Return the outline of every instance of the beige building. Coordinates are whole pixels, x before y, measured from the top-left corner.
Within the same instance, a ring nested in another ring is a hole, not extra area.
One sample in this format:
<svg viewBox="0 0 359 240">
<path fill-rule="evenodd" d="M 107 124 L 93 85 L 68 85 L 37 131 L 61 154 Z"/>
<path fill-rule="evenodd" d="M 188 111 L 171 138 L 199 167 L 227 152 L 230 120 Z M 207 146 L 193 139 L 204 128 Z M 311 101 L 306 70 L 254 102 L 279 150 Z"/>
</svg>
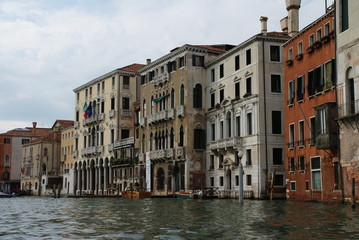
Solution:
<svg viewBox="0 0 359 240">
<path fill-rule="evenodd" d="M 73 125 L 73 121 L 63 120 L 57 120 L 52 127 L 52 132 L 45 136 L 31 141 L 23 145 L 23 159 L 21 173 L 21 190 L 31 190 L 34 195 L 46 195 L 53 191 L 53 185 L 62 185 L 62 177 L 60 174 L 61 130 L 70 126 Z"/>
<path fill-rule="evenodd" d="M 337 36 L 336 40 L 337 44 L 337 72 L 338 76 L 337 81 L 337 98 L 339 119 L 338 120 L 340 132 L 339 141 L 340 139 L 340 161 L 342 170 L 343 192 L 346 199 L 350 198 L 351 194 L 352 179 L 355 178 L 356 193 L 359 191 L 359 127 L 359 49 L 359 17 L 358 13 L 359 9 L 359 1 L 347 0 L 336 0 L 336 30 Z"/>
<path fill-rule="evenodd" d="M 130 158 L 134 143 L 134 114 L 133 103 L 135 100 L 138 89 L 136 87 L 136 72 L 144 65 L 134 64 L 121 68 L 117 69 L 95 79 L 79 87 L 74 90 L 76 96 L 75 113 L 75 117 L 74 150 L 73 154 L 74 160 L 74 180 L 75 194 L 105 194 L 114 192 L 115 189 L 122 189 L 130 183 L 134 182 L 133 177 L 133 169 L 132 164 L 129 164 Z"/>
<path fill-rule="evenodd" d="M 66 128 L 61 131 L 61 147 L 60 168 L 60 175 L 61 173 L 63 179 L 62 186 L 62 193 L 65 194 L 73 194 L 74 190 L 73 181 L 70 180 L 74 178 L 74 172 L 73 168 L 74 164 L 73 157 L 72 157 L 74 145 L 74 126 L 69 126 L 71 127 Z"/>
<path fill-rule="evenodd" d="M 139 124 L 141 128 L 139 135 L 141 143 L 139 158 L 139 165 L 145 165 L 146 187 L 155 196 L 166 196 L 178 191 L 187 191 L 205 188 L 205 130 L 206 126 L 205 117 L 205 96 L 204 91 L 206 84 L 206 74 L 205 65 L 223 53 L 232 46 L 223 45 L 209 46 L 201 46 L 185 45 L 174 49 L 168 54 L 151 63 L 148 59 L 148 64 L 139 71 L 140 91 L 140 101 Z"/>
<path fill-rule="evenodd" d="M 238 188 L 239 184 L 238 165 L 240 160 L 238 156 L 239 151 L 243 152 L 244 187 L 245 197 L 263 198 L 268 196 L 269 187 L 273 181 L 276 197 L 285 197 L 284 138 L 284 132 L 283 123 L 284 119 L 283 88 L 283 68 L 284 60 L 281 45 L 289 39 L 288 34 L 283 32 L 267 32 L 267 17 L 261 17 L 262 27 L 262 32 L 245 41 L 214 60 L 206 64 L 207 74 L 205 91 L 206 95 L 206 107 L 208 111 L 206 115 L 207 137 L 207 144 L 206 153 L 207 187 L 218 188 L 219 197 L 238 197 Z"/>
</svg>

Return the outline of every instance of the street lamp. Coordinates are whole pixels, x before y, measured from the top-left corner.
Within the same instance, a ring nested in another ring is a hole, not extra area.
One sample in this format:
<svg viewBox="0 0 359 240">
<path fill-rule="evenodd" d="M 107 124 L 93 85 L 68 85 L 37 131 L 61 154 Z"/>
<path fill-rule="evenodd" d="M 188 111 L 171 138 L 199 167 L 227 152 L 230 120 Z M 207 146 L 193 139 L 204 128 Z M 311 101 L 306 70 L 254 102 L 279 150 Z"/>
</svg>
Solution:
<svg viewBox="0 0 359 240">
<path fill-rule="evenodd" d="M 242 203 L 243 203 L 243 166 L 241 162 L 243 155 L 243 151 L 240 149 L 238 152 L 239 162 L 238 166 L 239 176 L 239 202 Z"/>
</svg>

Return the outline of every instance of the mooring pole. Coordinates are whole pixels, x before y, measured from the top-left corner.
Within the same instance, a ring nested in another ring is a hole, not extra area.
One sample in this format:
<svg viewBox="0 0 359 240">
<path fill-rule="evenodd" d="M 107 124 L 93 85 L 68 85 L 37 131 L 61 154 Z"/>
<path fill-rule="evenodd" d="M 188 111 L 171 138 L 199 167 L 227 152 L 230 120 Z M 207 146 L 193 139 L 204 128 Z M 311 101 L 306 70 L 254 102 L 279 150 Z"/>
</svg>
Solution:
<svg viewBox="0 0 359 240">
<path fill-rule="evenodd" d="M 354 210 L 355 208 L 355 202 L 356 204 L 355 195 L 355 178 L 352 178 L 352 188 L 351 201 L 351 205 Z"/>
<path fill-rule="evenodd" d="M 239 202 L 242 203 L 243 203 L 243 166 L 241 162 L 243 155 L 242 149 L 238 151 L 239 162 L 238 166 L 239 176 Z"/>
</svg>

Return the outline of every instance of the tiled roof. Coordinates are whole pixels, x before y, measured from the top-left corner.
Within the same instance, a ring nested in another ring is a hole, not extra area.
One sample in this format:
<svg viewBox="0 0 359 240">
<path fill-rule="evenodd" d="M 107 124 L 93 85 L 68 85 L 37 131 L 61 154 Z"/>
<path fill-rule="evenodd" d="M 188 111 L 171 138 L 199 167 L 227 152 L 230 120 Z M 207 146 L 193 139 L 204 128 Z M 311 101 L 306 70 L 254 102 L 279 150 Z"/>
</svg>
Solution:
<svg viewBox="0 0 359 240">
<path fill-rule="evenodd" d="M 1 135 L 5 136 L 24 137 L 39 137 L 47 135 L 48 133 L 52 131 L 52 129 L 50 128 L 35 128 L 35 135 L 33 132 L 33 128 L 29 127 L 28 127 L 24 129 L 17 129 L 11 130 L 5 133 L 0 134 Z"/>
<path fill-rule="evenodd" d="M 219 45 L 192 45 L 190 46 L 197 47 L 198 47 L 206 49 L 210 51 L 212 51 L 224 53 L 227 51 L 221 48 L 215 47 Z"/>
<path fill-rule="evenodd" d="M 54 124 L 54 126 L 57 122 L 58 123 L 63 127 L 61 128 L 67 128 L 74 125 L 74 121 L 70 120 L 56 120 Z"/>
<path fill-rule="evenodd" d="M 25 144 L 25 145 L 34 143 L 39 142 L 59 142 L 61 139 L 61 134 L 58 132 L 52 132 L 48 134 L 39 138 L 33 140 Z"/>
<path fill-rule="evenodd" d="M 120 68 L 119 69 L 119 70 L 124 71 L 134 72 L 138 72 L 138 69 L 139 71 L 142 67 L 146 66 L 142 64 L 133 64 Z"/>
</svg>

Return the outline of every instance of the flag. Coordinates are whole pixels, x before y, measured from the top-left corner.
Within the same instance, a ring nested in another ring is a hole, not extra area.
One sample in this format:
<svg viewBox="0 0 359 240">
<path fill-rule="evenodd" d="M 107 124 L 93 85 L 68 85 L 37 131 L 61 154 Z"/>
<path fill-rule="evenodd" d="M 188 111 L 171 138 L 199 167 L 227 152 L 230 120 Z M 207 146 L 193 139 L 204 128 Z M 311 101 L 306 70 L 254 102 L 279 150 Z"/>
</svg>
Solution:
<svg viewBox="0 0 359 240">
<path fill-rule="evenodd" d="M 87 104 L 86 101 L 83 107 L 83 115 L 86 120 L 88 118 L 87 111 L 86 113 L 88 106 L 87 108 Z"/>
<path fill-rule="evenodd" d="M 92 108 L 91 101 L 85 112 L 88 118 L 90 118 L 92 115 Z"/>
</svg>

